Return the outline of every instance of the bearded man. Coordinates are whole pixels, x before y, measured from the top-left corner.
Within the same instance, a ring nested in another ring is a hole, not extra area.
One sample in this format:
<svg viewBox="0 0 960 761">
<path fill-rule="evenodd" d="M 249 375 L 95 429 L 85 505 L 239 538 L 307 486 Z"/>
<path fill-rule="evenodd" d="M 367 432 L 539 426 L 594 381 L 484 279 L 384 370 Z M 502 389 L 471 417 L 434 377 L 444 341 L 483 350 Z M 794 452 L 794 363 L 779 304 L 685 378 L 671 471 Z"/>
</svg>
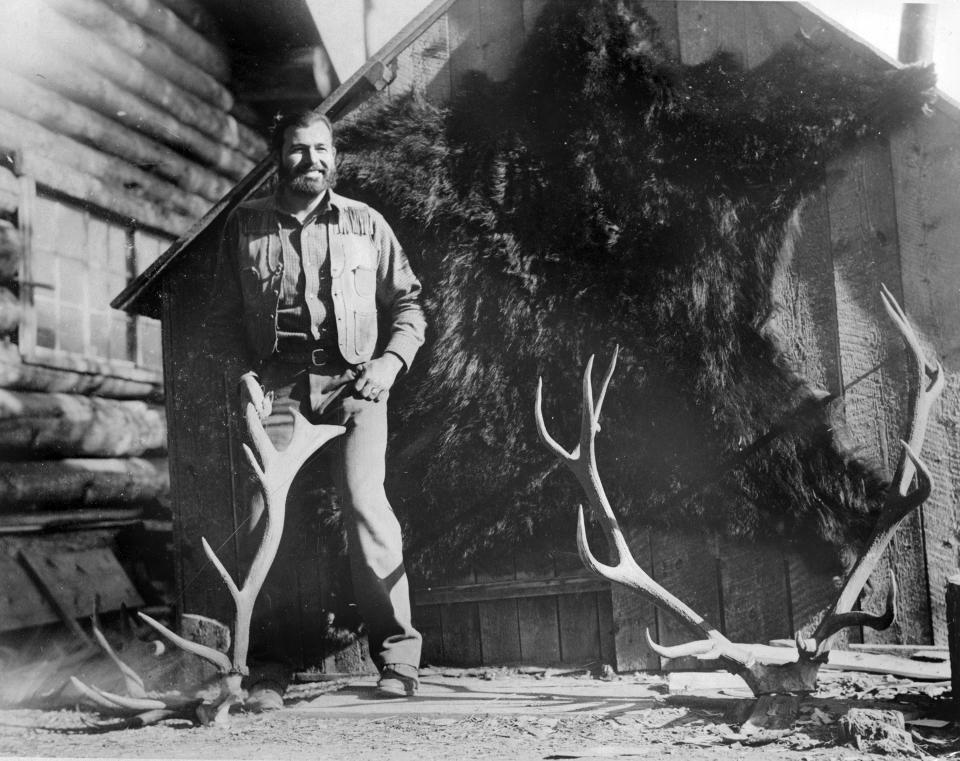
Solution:
<svg viewBox="0 0 960 761">
<path fill-rule="evenodd" d="M 384 696 L 411 696 L 417 691 L 422 636 L 412 626 L 408 584 L 403 562 L 401 530 L 384 490 L 388 395 L 399 374 L 408 369 L 424 340 L 425 320 L 419 301 L 421 287 L 387 221 L 368 205 L 335 194 L 336 160 L 332 123 L 314 109 L 285 115 L 275 125 L 272 145 L 278 160 L 276 192 L 241 203 L 227 219 L 217 270 L 217 302 L 213 307 L 213 323 L 242 325 L 252 371 L 272 402 L 272 410 L 262 407 L 263 418 L 286 416 L 295 407 L 311 422 L 345 425 L 346 433 L 330 442 L 334 480 L 341 495 L 356 604 L 367 628 L 372 659 L 380 671 L 378 693 Z M 279 706 L 286 679 L 276 676 L 253 687 L 248 704 L 263 708 Z M 316 506 L 297 504 L 292 490 L 287 515 L 299 510 L 316 511 Z"/>
</svg>

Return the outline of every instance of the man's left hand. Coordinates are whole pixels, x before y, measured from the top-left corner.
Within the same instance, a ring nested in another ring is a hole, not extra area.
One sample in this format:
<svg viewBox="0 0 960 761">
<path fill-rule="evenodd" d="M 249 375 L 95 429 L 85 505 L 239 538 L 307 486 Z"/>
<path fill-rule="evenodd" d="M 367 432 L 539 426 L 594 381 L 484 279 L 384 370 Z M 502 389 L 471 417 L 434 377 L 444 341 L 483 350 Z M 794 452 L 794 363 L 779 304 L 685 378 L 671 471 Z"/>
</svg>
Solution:
<svg viewBox="0 0 960 761">
<path fill-rule="evenodd" d="M 389 391 L 403 366 L 402 362 L 399 357 L 391 353 L 387 353 L 383 356 L 369 361 L 363 365 L 362 373 L 355 383 L 355 389 L 358 395 L 362 398 L 374 401 L 380 401 L 382 395 Z"/>
</svg>

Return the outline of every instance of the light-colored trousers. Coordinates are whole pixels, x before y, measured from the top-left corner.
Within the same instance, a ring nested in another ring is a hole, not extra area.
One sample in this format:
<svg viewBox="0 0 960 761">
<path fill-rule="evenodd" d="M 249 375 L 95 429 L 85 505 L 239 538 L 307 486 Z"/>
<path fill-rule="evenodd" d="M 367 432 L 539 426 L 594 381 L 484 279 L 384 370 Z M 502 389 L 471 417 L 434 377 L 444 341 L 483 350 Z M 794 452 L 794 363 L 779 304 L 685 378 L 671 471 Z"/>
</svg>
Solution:
<svg viewBox="0 0 960 761">
<path fill-rule="evenodd" d="M 285 446 L 283 431 L 289 436 L 289 409 L 297 408 L 309 422 L 343 425 L 347 431 L 327 444 L 321 455 L 308 461 L 303 469 L 329 467 L 342 501 L 342 518 L 347 538 L 349 560 L 356 604 L 367 629 L 371 658 L 380 670 L 388 663 L 419 667 L 422 637 L 412 624 L 409 584 L 404 568 L 401 529 L 384 489 L 387 436 L 387 402 L 384 394 L 378 403 L 353 396 L 351 384 L 337 390 L 329 389 L 351 371 L 345 363 L 335 363 L 306 371 L 302 367 L 273 362 L 260 369 L 260 379 L 265 391 L 273 393 L 273 410 L 265 425 L 278 448 Z M 310 498 L 310 489 L 298 489 L 296 481 L 287 504 L 288 527 L 295 516 L 317 511 L 317 504 L 302 504 Z M 309 482 L 310 473 L 300 473 Z"/>
</svg>

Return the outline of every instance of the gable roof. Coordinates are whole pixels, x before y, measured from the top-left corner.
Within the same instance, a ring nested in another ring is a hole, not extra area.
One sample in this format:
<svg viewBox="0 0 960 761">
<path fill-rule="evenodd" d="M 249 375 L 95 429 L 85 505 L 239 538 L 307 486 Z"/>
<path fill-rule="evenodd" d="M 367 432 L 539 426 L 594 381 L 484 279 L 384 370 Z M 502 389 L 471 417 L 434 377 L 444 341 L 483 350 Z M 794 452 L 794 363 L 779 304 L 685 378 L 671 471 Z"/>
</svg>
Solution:
<svg viewBox="0 0 960 761">
<path fill-rule="evenodd" d="M 189 250 L 203 232 L 219 221 L 242 200 L 256 191 L 274 172 L 275 160 L 272 155 L 265 158 L 150 266 L 111 301 L 111 307 L 154 318 L 160 318 L 160 282 L 172 264 Z M 451 7 L 457 0 L 435 0 L 334 91 L 319 105 L 332 120 L 340 118 L 359 104 L 374 91 L 380 89 L 387 83 L 386 70 L 404 50 Z M 834 34 L 852 52 L 863 58 L 894 68 L 903 65 L 843 26 L 810 3 L 785 3 L 802 21 L 818 23 Z M 939 92 L 936 108 L 960 121 L 960 103 Z"/>
</svg>

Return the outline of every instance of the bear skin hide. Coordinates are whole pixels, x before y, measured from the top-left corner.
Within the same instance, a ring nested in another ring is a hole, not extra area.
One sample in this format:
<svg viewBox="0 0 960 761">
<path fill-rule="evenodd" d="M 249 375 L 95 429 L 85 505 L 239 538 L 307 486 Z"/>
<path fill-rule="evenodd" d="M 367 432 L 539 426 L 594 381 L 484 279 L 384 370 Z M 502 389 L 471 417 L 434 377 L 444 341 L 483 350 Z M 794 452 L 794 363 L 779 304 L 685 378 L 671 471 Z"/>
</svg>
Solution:
<svg viewBox="0 0 960 761">
<path fill-rule="evenodd" d="M 522 547 L 574 552 L 574 507 L 584 495 L 538 440 L 532 415 L 537 378 L 544 377 L 546 425 L 558 441 L 570 447 L 579 432 L 580 376 L 591 353 L 602 371 L 616 344 L 621 358 L 606 400 L 598 448 L 599 470 L 620 520 L 677 528 L 690 526 L 742 537 L 767 537 L 829 552 L 865 537 L 882 494 L 883 480 L 838 443 L 833 433 L 838 410 L 820 403 L 768 334 L 775 269 L 797 233 L 797 209 L 823 181 L 825 161 L 858 140 L 875 139 L 922 112 L 934 80 L 930 68 L 882 69 L 837 49 L 818 50 L 802 41 L 786 46 L 757 68 L 745 70 L 727 53 L 692 68 L 670 61 L 652 21 L 634 1 L 600 0 L 551 6 L 527 42 L 509 82 L 496 84 L 474 74 L 454 101 L 441 107 L 412 95 L 370 105 L 338 125 L 340 191 L 371 203 L 390 220 L 424 283 L 430 328 L 427 347 L 394 392 L 390 492 L 405 525 L 409 560 L 415 569 L 455 567 Z M 737 453 L 772 430 L 778 431 L 747 457 Z"/>
</svg>

